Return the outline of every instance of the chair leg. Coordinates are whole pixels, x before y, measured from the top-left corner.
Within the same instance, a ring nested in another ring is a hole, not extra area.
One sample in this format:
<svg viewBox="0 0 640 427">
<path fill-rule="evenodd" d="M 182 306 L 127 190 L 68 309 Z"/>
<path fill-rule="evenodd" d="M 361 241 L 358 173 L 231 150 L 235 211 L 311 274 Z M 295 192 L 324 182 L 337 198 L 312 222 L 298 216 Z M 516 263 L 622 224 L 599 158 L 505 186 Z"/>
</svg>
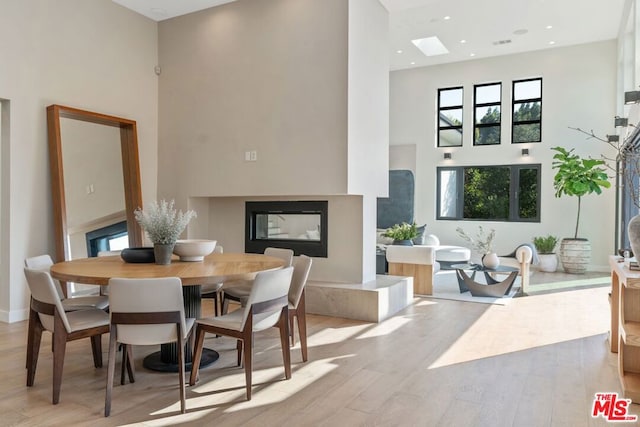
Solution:
<svg viewBox="0 0 640 427">
<path fill-rule="evenodd" d="M 204 342 L 205 330 L 200 327 L 202 326 L 197 326 L 196 333 L 196 341 L 195 346 L 194 353 L 192 357 L 192 366 L 189 384 L 192 386 L 198 381 L 199 367 L 202 355 L 203 348 Z"/>
<path fill-rule="evenodd" d="M 213 299 L 214 311 L 214 315 L 216 318 L 219 314 L 218 302 L 218 298 L 219 292 L 214 292 L 212 300 Z"/>
<path fill-rule="evenodd" d="M 53 367 L 53 396 L 52 398 L 53 404 L 58 404 L 60 395 L 63 369 L 67 338 L 67 331 L 59 315 L 55 311 L 54 316 L 54 331 L 53 338 L 54 342 Z"/>
<path fill-rule="evenodd" d="M 121 376 L 120 381 L 121 385 L 125 385 L 125 371 L 127 367 L 130 362 L 128 355 L 129 355 L 129 348 L 132 346 L 129 344 L 122 344 L 123 347 L 122 350 Z"/>
<path fill-rule="evenodd" d="M 223 294 L 221 303 L 222 305 L 221 312 L 222 310 L 222 315 L 224 315 L 228 313 L 228 304 L 229 306 L 228 298 Z"/>
<path fill-rule="evenodd" d="M 295 310 L 290 310 L 289 315 L 289 333 L 291 340 L 291 344 L 290 344 L 292 347 L 295 346 L 295 335 L 294 326 Z"/>
<path fill-rule="evenodd" d="M 287 307 L 283 307 L 280 318 L 278 322 L 278 326 L 280 334 L 283 357 L 283 362 L 285 370 L 285 378 L 290 380 L 291 376 L 291 363 L 289 341 L 289 322 L 288 309 Z"/>
<path fill-rule="evenodd" d="M 302 357 L 303 362 L 307 362 L 308 358 L 307 336 L 306 313 L 305 294 L 303 293 L 298 305 L 295 311 L 295 317 L 297 318 L 298 330 L 300 340 Z M 291 332 L 293 336 L 293 329 Z"/>
<path fill-rule="evenodd" d="M 27 386 L 29 387 L 33 386 L 41 341 L 42 333 L 44 328 L 40 322 L 38 315 L 35 311 L 30 310 L 30 316 L 28 330 L 27 361 L 26 359 L 27 371 Z"/>
<path fill-rule="evenodd" d="M 117 348 L 116 335 L 116 326 L 112 324 L 111 327 L 109 348 L 107 380 L 105 400 L 105 410 L 104 414 L 106 418 L 110 415 L 113 380 L 115 368 L 116 346 Z M 126 352 L 127 351 L 123 351 L 123 357 Z"/>
<path fill-rule="evenodd" d="M 250 331 L 249 334 L 245 338 L 244 342 L 242 343 L 244 348 L 243 355 L 243 362 L 245 371 L 246 385 L 246 392 L 247 400 L 251 400 L 252 376 L 252 371 L 253 335 Z"/>
<path fill-rule="evenodd" d="M 133 346 L 128 344 L 127 349 L 128 354 L 127 359 L 128 361 L 127 365 L 127 369 L 130 383 L 134 383 L 135 381 L 135 369 L 133 355 Z"/>
<path fill-rule="evenodd" d="M 177 327 L 177 334 L 178 338 L 177 342 L 178 352 L 179 384 L 180 388 L 180 401 L 181 413 L 185 414 L 186 410 L 185 388 L 184 363 L 184 350 L 185 344 L 183 338 L 181 328 L 181 326 L 178 322 Z M 198 359 L 198 365 L 200 362 Z"/>
<path fill-rule="evenodd" d="M 243 344 L 242 340 L 237 340 L 236 346 L 237 352 L 237 365 L 238 367 L 242 366 L 242 360 Z"/>
<path fill-rule="evenodd" d="M 102 335 L 97 335 L 91 336 L 91 343 L 94 363 L 94 367 L 101 368 L 103 364 L 102 357 L 102 348 L 101 341 Z"/>
</svg>

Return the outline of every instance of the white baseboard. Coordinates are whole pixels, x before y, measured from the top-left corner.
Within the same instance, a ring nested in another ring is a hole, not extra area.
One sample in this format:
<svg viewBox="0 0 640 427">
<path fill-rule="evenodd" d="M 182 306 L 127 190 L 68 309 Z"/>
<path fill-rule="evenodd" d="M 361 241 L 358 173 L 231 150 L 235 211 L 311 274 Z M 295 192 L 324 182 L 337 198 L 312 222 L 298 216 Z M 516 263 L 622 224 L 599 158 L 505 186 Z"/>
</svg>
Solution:
<svg viewBox="0 0 640 427">
<path fill-rule="evenodd" d="M 0 310 L 0 322 L 7 323 L 13 323 L 23 321 L 28 319 L 28 309 L 22 310 L 16 310 L 12 311 Z"/>
</svg>

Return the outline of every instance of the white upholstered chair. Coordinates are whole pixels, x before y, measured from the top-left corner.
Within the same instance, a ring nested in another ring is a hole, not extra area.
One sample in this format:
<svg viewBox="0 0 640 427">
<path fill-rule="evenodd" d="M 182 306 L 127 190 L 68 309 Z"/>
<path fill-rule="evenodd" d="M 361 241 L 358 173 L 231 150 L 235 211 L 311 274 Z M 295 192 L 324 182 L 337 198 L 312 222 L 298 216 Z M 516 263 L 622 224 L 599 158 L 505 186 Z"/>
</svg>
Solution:
<svg viewBox="0 0 640 427">
<path fill-rule="evenodd" d="M 190 384 L 194 385 L 198 379 L 200 362 L 202 354 L 205 332 L 232 337 L 237 339 L 238 365 L 243 361 L 245 371 L 247 400 L 251 400 L 253 337 L 253 333 L 275 326 L 279 328 L 286 379 L 291 377 L 290 351 L 289 344 L 288 296 L 293 270 L 292 266 L 283 269 L 261 272 L 256 275 L 246 306 L 232 312 L 218 317 L 197 320 L 195 352 L 193 357 Z"/>
<path fill-rule="evenodd" d="M 101 335 L 109 332 L 109 316 L 104 310 L 94 308 L 66 312 L 53 279 L 48 271 L 35 269 L 25 268 L 24 272 L 31 292 L 31 296 L 27 343 L 27 386 L 32 387 L 34 382 L 41 340 L 43 330 L 53 333 L 53 391 L 52 400 L 53 404 L 59 403 L 62 375 L 67 342 L 83 338 L 90 338 L 93 352 L 94 366 L 97 368 L 102 366 Z"/>
<path fill-rule="evenodd" d="M 108 296 L 102 295 L 78 296 L 79 297 L 65 298 L 65 297 L 60 284 L 58 280 L 52 278 L 57 293 L 62 303 L 62 305 L 65 311 L 72 311 L 96 308 L 101 309 L 107 309 L 109 304 Z M 37 256 L 28 258 L 24 261 L 26 268 L 50 272 L 50 268 L 53 264 L 52 258 L 47 254 Z"/>
<path fill-rule="evenodd" d="M 223 286 L 222 314 L 226 314 L 228 311 L 228 304 L 230 300 L 240 303 L 248 298 L 252 287 L 252 281 L 241 280 L 237 281 L 229 282 Z M 269 247 L 265 249 L 264 254 L 270 256 L 282 259 L 285 263 L 284 267 L 292 266 L 294 253 L 293 250 L 287 249 Z"/>
<path fill-rule="evenodd" d="M 526 245 L 521 245 L 516 250 L 513 257 L 509 256 L 510 257 L 503 256 L 499 257 L 500 265 L 514 267 L 519 269 L 518 275 L 521 276 L 521 286 L 520 293 L 526 293 L 529 286 L 530 277 L 532 273 L 530 267 L 532 263 L 536 261 L 532 248 Z M 499 275 L 501 273 L 492 273 L 495 275 Z"/>
<path fill-rule="evenodd" d="M 131 355 L 131 345 L 153 345 L 177 342 L 181 412 L 185 413 L 184 344 L 187 340 L 194 324 L 194 319 L 185 319 L 181 279 L 173 277 L 168 278 L 136 279 L 113 278 L 109 281 L 110 319 L 111 332 L 110 337 L 108 371 L 105 404 L 105 417 L 110 415 L 116 348 L 118 343 L 123 344 L 123 367 L 128 364 L 130 380 L 134 382 L 133 363 L 126 362 Z M 124 374 L 120 381 L 124 384 Z"/>
</svg>

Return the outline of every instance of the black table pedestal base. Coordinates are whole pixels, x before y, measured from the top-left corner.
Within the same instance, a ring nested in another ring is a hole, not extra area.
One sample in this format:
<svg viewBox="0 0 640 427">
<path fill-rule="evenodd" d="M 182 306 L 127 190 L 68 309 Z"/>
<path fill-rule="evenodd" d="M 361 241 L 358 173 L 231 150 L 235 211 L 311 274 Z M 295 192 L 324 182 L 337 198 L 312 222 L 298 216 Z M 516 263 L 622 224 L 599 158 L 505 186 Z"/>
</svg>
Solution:
<svg viewBox="0 0 640 427">
<path fill-rule="evenodd" d="M 178 364 L 167 363 L 162 361 L 161 350 L 145 357 L 143 361 L 143 366 L 148 369 L 161 372 L 179 372 Z M 200 364 L 200 368 L 203 368 L 212 364 L 219 358 L 218 352 L 207 348 L 203 348 L 203 352 Z M 185 372 L 191 371 L 192 363 L 190 358 L 189 361 L 185 363 Z"/>
</svg>

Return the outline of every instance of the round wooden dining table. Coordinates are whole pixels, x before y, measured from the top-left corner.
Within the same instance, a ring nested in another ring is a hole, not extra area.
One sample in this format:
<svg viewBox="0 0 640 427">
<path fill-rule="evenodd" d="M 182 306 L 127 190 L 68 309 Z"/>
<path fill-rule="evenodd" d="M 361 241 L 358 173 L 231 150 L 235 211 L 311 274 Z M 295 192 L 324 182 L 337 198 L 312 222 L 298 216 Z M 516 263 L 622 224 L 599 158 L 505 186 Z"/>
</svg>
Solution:
<svg viewBox="0 0 640 427">
<path fill-rule="evenodd" d="M 285 263 L 282 259 L 261 254 L 228 253 L 223 254 L 214 253 L 205 257 L 203 261 L 189 262 L 181 261 L 175 256 L 169 265 L 159 265 L 152 263 L 125 263 L 119 255 L 78 259 L 56 263 L 51 268 L 51 275 L 59 281 L 98 285 L 108 285 L 110 278 L 146 278 L 179 277 L 182 282 L 186 317 L 201 318 L 201 285 L 233 281 L 240 279 L 253 279 L 258 272 L 283 268 Z M 177 372 L 177 344 L 163 344 L 160 351 L 147 356 L 144 361 L 144 366 L 152 370 Z M 201 365 L 203 367 L 215 362 L 219 356 L 214 350 L 204 349 Z M 191 349 L 187 346 L 185 357 L 186 370 L 191 368 Z"/>
</svg>

